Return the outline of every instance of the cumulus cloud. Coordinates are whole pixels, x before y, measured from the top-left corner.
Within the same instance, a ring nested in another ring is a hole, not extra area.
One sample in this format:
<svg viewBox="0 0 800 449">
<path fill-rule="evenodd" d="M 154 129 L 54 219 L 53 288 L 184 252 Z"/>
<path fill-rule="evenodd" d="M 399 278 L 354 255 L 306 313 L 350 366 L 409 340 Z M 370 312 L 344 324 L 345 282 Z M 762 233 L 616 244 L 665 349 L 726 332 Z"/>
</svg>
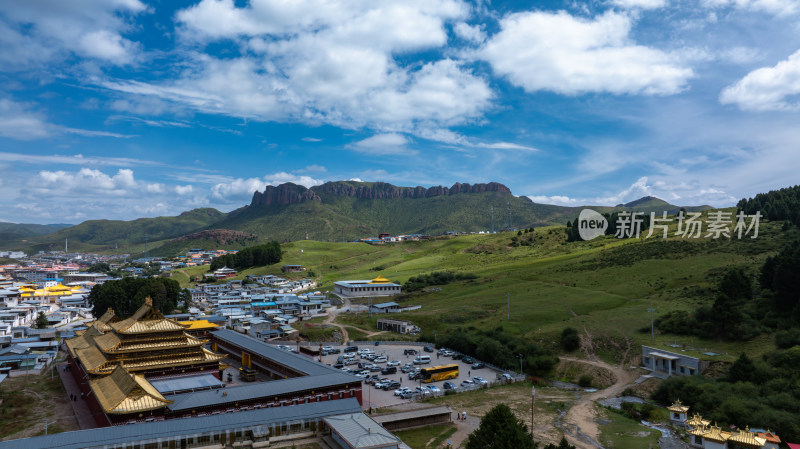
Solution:
<svg viewBox="0 0 800 449">
<path fill-rule="evenodd" d="M 668 0 L 612 0 L 611 3 L 616 6 L 626 9 L 657 9 L 666 6 Z"/>
<path fill-rule="evenodd" d="M 528 196 L 529 199 L 536 203 L 546 204 L 550 204 L 566 206 L 574 206 L 578 205 L 579 200 L 567 196 L 559 195 L 550 196 L 540 195 L 534 196 Z"/>
<path fill-rule="evenodd" d="M 506 77 L 514 84 L 530 92 L 545 90 L 571 95 L 589 92 L 607 92 L 616 94 L 671 95 L 686 89 L 687 80 L 693 76 L 692 70 L 682 65 L 676 57 L 660 50 L 636 44 L 631 37 L 632 18 L 624 13 L 608 12 L 593 19 L 574 17 L 565 12 L 525 12 L 508 15 L 500 21 L 501 31 L 491 37 L 485 46 L 477 53 L 478 57 L 489 62 L 496 73 Z"/>
<path fill-rule="evenodd" d="M 323 181 L 304 175 L 299 175 L 283 172 L 276 172 L 278 173 L 268 174 L 261 178 L 250 178 L 244 179 L 240 178 L 232 179 L 228 181 L 215 184 L 211 189 L 211 195 L 213 199 L 229 203 L 234 203 L 238 201 L 249 201 L 255 191 L 263 191 L 266 185 L 271 185 L 275 186 L 284 183 L 290 182 L 307 187 L 322 184 Z"/>
<path fill-rule="evenodd" d="M 417 151 L 406 148 L 409 141 L 404 135 L 393 134 L 377 134 L 347 146 L 349 148 L 362 153 L 377 155 L 410 155 L 417 154 Z"/>
<path fill-rule="evenodd" d="M 10 70 L 17 70 L 31 67 L 59 56 L 66 57 L 69 53 L 115 64 L 126 64 L 135 60 L 141 52 L 140 45 L 124 37 L 124 33 L 130 29 L 129 18 L 146 11 L 147 7 L 138 0 L 81 0 L 61 2 L 53 2 L 45 0 L 27 0 L 20 2 L 0 2 L 0 41 L 24 42 L 29 45 L 4 46 L 4 56 L 0 56 L 0 67 Z"/>
<path fill-rule="evenodd" d="M 453 28 L 454 33 L 459 37 L 470 42 L 479 44 L 484 42 L 486 39 L 486 34 L 481 25 L 470 25 L 464 22 L 458 22 Z"/>
<path fill-rule="evenodd" d="M 785 16 L 797 13 L 799 6 L 797 0 L 705 0 L 702 2 L 706 7 L 713 8 L 720 8 L 729 7 L 751 11 L 756 11 L 778 16 Z"/>
<path fill-rule="evenodd" d="M 101 86 L 137 97 L 151 96 L 199 111 L 269 121 L 297 121 L 328 124 L 346 128 L 369 128 L 381 131 L 414 133 L 421 128 L 454 126 L 476 119 L 489 107 L 493 96 L 487 82 L 451 58 L 404 66 L 401 55 L 441 47 L 448 41 L 447 24 L 461 21 L 469 15 L 469 7 L 459 0 L 369 1 L 344 2 L 313 0 L 290 2 L 254 0 L 240 7 L 229 0 L 205 0 L 178 13 L 177 17 L 185 44 L 203 46 L 209 41 L 232 40 L 240 45 L 241 52 L 234 57 L 219 58 L 197 53 L 179 78 L 158 84 L 129 81 L 103 81 Z"/>
<path fill-rule="evenodd" d="M 56 171 L 41 170 L 30 186 L 31 190 L 56 193 L 62 196 L 71 193 L 100 193 L 108 195 L 124 195 L 130 193 L 131 189 L 136 186 L 133 171 L 129 169 L 120 169 L 112 177 L 96 169 L 82 168 L 78 172 Z"/>
<path fill-rule="evenodd" d="M 53 133 L 52 125 L 48 124 L 42 114 L 31 111 L 25 105 L 6 99 L 0 99 L 0 136 L 8 137 L 20 140 L 30 140 L 50 137 Z"/>
<path fill-rule="evenodd" d="M 772 110 L 793 111 L 800 109 L 800 104 L 795 97 L 800 91 L 800 50 L 772 67 L 764 67 L 753 71 L 737 82 L 725 88 L 720 95 L 720 103 L 725 104 L 733 104 L 744 110 L 759 111 L 768 111 Z"/>
</svg>

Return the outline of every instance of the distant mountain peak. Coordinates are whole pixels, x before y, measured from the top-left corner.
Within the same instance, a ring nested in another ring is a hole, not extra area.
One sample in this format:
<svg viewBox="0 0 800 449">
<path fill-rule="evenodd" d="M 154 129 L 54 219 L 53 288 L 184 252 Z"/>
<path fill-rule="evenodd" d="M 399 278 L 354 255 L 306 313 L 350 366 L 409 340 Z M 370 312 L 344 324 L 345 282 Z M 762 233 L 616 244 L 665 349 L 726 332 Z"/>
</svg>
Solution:
<svg viewBox="0 0 800 449">
<path fill-rule="evenodd" d="M 668 206 L 673 206 L 665 201 L 659 198 L 652 196 L 646 196 L 624 204 L 617 205 L 616 207 L 626 207 L 630 208 L 638 206 L 645 204 L 648 206 L 661 206 L 659 205 Z"/>
<path fill-rule="evenodd" d="M 252 206 L 288 205 L 308 201 L 322 202 L 325 196 L 348 197 L 359 199 L 388 199 L 411 198 L 426 198 L 440 196 L 448 196 L 465 193 L 478 193 L 489 192 L 512 193 L 507 186 L 496 182 L 471 184 L 465 183 L 455 183 L 451 187 L 437 186 L 426 188 L 421 186 L 411 187 L 400 187 L 384 182 L 333 181 L 309 188 L 291 183 L 287 183 L 276 186 L 266 185 L 264 192 L 255 191 L 251 202 Z"/>
</svg>

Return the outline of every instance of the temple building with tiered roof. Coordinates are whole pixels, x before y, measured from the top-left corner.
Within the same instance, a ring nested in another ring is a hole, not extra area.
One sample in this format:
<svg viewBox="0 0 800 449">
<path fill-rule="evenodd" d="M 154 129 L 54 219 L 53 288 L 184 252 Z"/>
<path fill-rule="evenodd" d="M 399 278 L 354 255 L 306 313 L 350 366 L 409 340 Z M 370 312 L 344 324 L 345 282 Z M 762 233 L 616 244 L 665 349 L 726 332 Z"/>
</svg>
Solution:
<svg viewBox="0 0 800 449">
<path fill-rule="evenodd" d="M 220 379 L 220 361 L 226 356 L 215 353 L 203 347 L 207 341 L 188 334 L 188 326 L 166 318 L 152 306 L 152 301 L 148 297 L 144 304 L 129 318 L 120 320 L 111 309 L 78 335 L 66 341 L 71 369 L 76 381 L 84 395 L 98 425 L 110 425 L 117 422 L 159 415 L 171 401 L 167 400 L 150 383 L 148 379 L 197 374 L 210 374 Z"/>
<path fill-rule="evenodd" d="M 778 449 L 781 442 L 780 438 L 770 431 L 760 432 L 751 431 L 749 427 L 727 431 L 703 418 L 696 412 L 691 418 L 680 423 L 688 428 L 689 442 L 692 447 L 706 449 Z M 676 411 L 682 411 L 684 417 L 690 408 L 677 401 L 667 409 L 671 412 L 671 418 Z"/>
</svg>

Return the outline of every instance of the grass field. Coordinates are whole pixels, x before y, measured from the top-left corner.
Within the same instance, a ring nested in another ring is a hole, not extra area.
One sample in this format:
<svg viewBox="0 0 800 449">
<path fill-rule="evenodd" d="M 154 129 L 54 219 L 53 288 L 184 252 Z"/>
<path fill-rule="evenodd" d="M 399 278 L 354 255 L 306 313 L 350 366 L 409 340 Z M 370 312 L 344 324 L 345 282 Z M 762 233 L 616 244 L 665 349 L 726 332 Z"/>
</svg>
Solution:
<svg viewBox="0 0 800 449">
<path fill-rule="evenodd" d="M 447 424 L 433 425 L 420 428 L 395 432 L 396 435 L 405 443 L 413 449 L 419 449 L 440 448 L 443 442 L 458 430 L 455 425 L 451 423 Z"/>
<path fill-rule="evenodd" d="M 653 449 L 659 447 L 658 440 L 662 434 L 657 430 L 648 428 L 634 420 L 613 412 L 606 410 L 602 410 L 600 418 L 603 422 L 609 422 L 600 426 L 600 441 L 604 446 L 616 449 Z"/>
<path fill-rule="evenodd" d="M 652 342 L 649 330 L 651 316 L 647 309 L 655 308 L 654 317 L 676 310 L 691 310 L 714 299 L 715 283 L 728 268 L 742 267 L 754 275 L 767 256 L 774 254 L 792 236 L 792 232 L 781 232 L 779 223 L 762 222 L 758 239 L 660 239 L 621 240 L 611 237 L 603 237 L 587 242 L 566 242 L 566 227 L 538 227 L 533 234 L 506 233 L 437 238 L 429 241 L 375 246 L 359 243 L 334 243 L 305 240 L 283 245 L 284 257 L 280 264 L 243 270 L 237 278 L 250 274 L 280 274 L 281 264 L 301 264 L 316 275 L 320 291 L 331 291 L 334 280 L 371 279 L 379 274 L 401 284 L 411 277 L 436 271 L 474 273 L 479 278 L 441 286 L 439 290 L 400 296 L 394 299 L 406 305 L 422 305 L 420 310 L 399 314 L 395 318 L 409 320 L 422 327 L 424 336 L 442 335 L 457 327 L 487 329 L 501 326 L 507 331 L 555 348 L 560 332 L 567 326 L 600 337 L 631 340 L 633 344 L 648 344 L 666 348 L 678 346 L 690 353 L 715 352 L 714 360 L 731 361 L 743 350 L 756 356 L 774 347 L 771 337 L 766 335 L 744 344 L 731 344 L 680 336 L 657 334 Z M 375 329 L 376 316 L 340 314 L 338 323 L 368 330 Z M 172 275 L 184 286 L 189 277 L 201 274 L 208 267 L 191 267 Z M 530 246 L 511 247 L 513 237 L 530 240 Z M 600 352 L 604 358 L 612 359 L 614 354 Z"/>
</svg>

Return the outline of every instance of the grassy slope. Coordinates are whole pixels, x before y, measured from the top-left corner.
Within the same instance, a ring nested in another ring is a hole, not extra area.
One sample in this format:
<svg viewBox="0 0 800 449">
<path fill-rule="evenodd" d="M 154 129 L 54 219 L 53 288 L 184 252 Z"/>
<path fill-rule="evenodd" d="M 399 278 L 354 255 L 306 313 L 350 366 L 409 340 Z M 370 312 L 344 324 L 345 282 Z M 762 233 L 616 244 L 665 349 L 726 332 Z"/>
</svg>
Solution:
<svg viewBox="0 0 800 449">
<path fill-rule="evenodd" d="M 477 235 L 385 246 L 299 241 L 284 245 L 284 260 L 278 265 L 247 270 L 239 275 L 268 273 L 279 274 L 280 264 L 303 264 L 321 279 L 320 290 L 332 290 L 332 281 L 347 279 L 371 279 L 379 273 L 401 284 L 410 277 L 441 270 L 476 273 L 480 279 L 445 286 L 439 291 L 414 295 L 406 299 L 408 303 L 423 305 L 421 310 L 400 314 L 398 318 L 411 320 L 428 332 L 442 333 L 460 326 L 487 329 L 502 325 L 505 329 L 536 341 L 553 344 L 563 328 L 568 326 L 611 337 L 628 337 L 637 343 L 650 344 L 650 332 L 636 332 L 650 325 L 649 307 L 657 308 L 656 315 L 679 309 L 690 310 L 713 299 L 713 288 L 720 275 L 729 267 L 743 267 L 755 273 L 765 258 L 776 251 L 790 237 L 775 223 L 762 223 L 760 237 L 754 240 L 725 240 L 699 239 L 692 241 L 655 238 L 645 241 L 623 241 L 609 237 L 586 242 L 565 243 L 565 227 L 537 228 L 534 246 L 507 247 L 513 234 Z M 704 341 L 689 337 L 656 335 L 655 345 L 681 344 L 700 349 L 695 354 L 709 350 L 725 354 L 718 359 L 731 360 L 743 349 L 756 354 L 773 347 L 772 338 L 766 335 L 743 345 Z M 370 322 L 359 323 L 358 327 L 374 329 L 374 317 Z M 508 306 L 506 293 L 510 295 L 511 320 L 507 320 Z"/>
</svg>

